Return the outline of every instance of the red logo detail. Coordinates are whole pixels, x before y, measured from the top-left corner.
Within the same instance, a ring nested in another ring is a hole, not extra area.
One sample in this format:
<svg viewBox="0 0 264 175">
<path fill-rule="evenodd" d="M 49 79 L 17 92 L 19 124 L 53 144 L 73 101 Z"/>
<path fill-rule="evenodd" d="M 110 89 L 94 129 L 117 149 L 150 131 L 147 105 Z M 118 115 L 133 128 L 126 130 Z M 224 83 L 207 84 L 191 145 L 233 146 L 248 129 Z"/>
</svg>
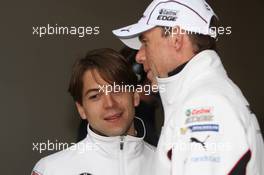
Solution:
<svg viewBox="0 0 264 175">
<path fill-rule="evenodd" d="M 196 115 L 207 114 L 211 112 L 211 111 L 210 107 L 209 109 L 196 109 L 192 110 L 192 115 Z"/>
</svg>

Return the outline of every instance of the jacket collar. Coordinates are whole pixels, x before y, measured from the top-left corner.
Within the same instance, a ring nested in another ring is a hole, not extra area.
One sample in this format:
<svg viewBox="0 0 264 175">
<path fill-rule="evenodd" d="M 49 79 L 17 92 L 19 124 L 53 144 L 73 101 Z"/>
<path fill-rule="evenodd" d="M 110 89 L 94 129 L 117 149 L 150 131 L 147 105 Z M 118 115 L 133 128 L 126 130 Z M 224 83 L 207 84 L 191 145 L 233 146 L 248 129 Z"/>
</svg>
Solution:
<svg viewBox="0 0 264 175">
<path fill-rule="evenodd" d="M 164 78 L 160 78 L 156 77 L 159 87 L 163 90 L 159 92 L 161 97 L 162 102 L 164 109 L 165 112 L 169 110 L 171 105 L 175 105 L 175 101 L 184 95 L 192 85 L 189 85 L 202 75 L 204 75 L 211 72 L 212 71 L 219 71 L 225 74 L 226 74 L 220 59 L 218 55 L 215 51 L 211 50 L 204 50 L 193 57 L 184 67 L 181 71 L 174 75 L 169 77 Z M 165 124 L 168 119 L 165 113 L 165 118 L 164 123 L 165 121 Z"/>
<path fill-rule="evenodd" d="M 143 129 L 143 133 L 140 133 L 141 137 L 137 137 L 128 135 L 124 136 L 117 136 L 109 137 L 100 135 L 91 130 L 91 129 L 88 123 L 87 129 L 88 133 L 86 139 L 89 143 L 93 142 L 92 143 L 96 149 L 98 151 L 106 156 L 117 157 L 119 156 L 121 152 L 125 152 L 126 156 L 137 156 L 142 153 L 144 146 L 144 142 L 143 140 L 146 134 L 146 131 L 145 126 L 143 120 L 135 116 L 135 120 L 139 120 Z"/>
</svg>

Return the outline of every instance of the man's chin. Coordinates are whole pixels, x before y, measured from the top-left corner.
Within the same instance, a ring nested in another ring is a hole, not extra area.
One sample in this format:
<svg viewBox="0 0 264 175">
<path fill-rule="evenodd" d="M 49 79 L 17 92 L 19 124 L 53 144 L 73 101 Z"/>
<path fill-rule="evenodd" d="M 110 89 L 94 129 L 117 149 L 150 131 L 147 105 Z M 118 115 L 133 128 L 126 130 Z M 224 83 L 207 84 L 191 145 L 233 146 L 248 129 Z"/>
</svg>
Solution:
<svg viewBox="0 0 264 175">
<path fill-rule="evenodd" d="M 107 129 L 103 130 L 96 130 L 92 128 L 90 129 L 94 130 L 92 131 L 99 135 L 107 137 L 111 137 L 124 135 L 124 133 L 126 133 L 125 129 L 124 129 L 120 127 L 108 127 Z"/>
<path fill-rule="evenodd" d="M 157 80 L 155 76 L 151 73 L 149 73 L 147 77 L 148 80 L 152 86 L 155 85 L 157 85 Z"/>
<path fill-rule="evenodd" d="M 122 130 L 117 130 L 113 131 L 112 129 L 112 131 L 107 133 L 107 136 L 112 137 L 119 136 L 126 135 L 126 132 Z"/>
<path fill-rule="evenodd" d="M 127 129 L 126 129 L 122 126 L 108 126 L 106 130 L 104 131 L 104 135 L 111 137 L 117 136 L 126 135 L 127 131 Z"/>
</svg>

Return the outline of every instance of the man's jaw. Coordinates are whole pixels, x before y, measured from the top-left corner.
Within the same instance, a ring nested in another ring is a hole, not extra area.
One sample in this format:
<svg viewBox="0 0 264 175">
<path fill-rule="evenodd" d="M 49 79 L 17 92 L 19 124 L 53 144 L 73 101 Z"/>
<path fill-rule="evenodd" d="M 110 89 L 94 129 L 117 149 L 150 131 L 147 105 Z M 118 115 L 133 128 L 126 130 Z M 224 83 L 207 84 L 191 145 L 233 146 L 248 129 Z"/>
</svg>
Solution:
<svg viewBox="0 0 264 175">
<path fill-rule="evenodd" d="M 146 71 L 147 77 L 150 81 L 153 81 L 153 77 L 154 79 L 153 74 L 151 71 L 148 71 L 147 73 Z"/>
<path fill-rule="evenodd" d="M 155 85 L 157 85 L 157 81 L 156 77 L 150 69 L 147 73 L 146 71 L 147 75 L 147 77 L 149 81 L 150 81 L 152 86 Z"/>
</svg>

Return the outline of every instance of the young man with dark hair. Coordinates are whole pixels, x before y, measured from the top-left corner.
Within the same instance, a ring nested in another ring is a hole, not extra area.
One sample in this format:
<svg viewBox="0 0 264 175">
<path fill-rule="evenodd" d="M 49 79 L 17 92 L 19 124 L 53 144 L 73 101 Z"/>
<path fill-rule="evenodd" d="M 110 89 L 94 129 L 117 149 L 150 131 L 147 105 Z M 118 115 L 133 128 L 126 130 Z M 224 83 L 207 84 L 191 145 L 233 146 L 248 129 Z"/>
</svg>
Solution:
<svg viewBox="0 0 264 175">
<path fill-rule="evenodd" d="M 138 23 L 113 31 L 126 45 L 139 51 L 136 57 L 137 62 L 142 63 L 149 79 L 154 83 L 164 87 L 164 91 L 160 92 L 165 114 L 164 124 L 159 141 L 155 158 L 153 164 L 153 170 L 151 174 L 164 175 L 241 175 L 249 174 L 256 175 L 264 175 L 264 148 L 263 141 L 257 118 L 249 108 L 249 104 L 238 87 L 230 80 L 215 49 L 218 28 L 213 27 L 216 17 L 211 7 L 203 0 L 154 0 L 148 7 Z"/>
<path fill-rule="evenodd" d="M 136 119 L 141 123 L 140 128 L 134 128 L 134 117 L 135 111 L 134 107 L 138 105 L 139 101 L 139 96 L 136 92 L 114 89 L 114 84 L 121 86 L 129 85 L 134 87 L 137 83 L 136 75 L 133 73 L 130 63 L 117 52 L 111 49 L 98 49 L 89 52 L 84 58 L 78 60 L 74 65 L 69 87 L 69 91 L 75 102 L 79 113 L 82 119 L 87 120 L 89 124 L 87 128 L 88 132 L 87 137 L 73 146 L 67 149 L 41 159 L 36 165 L 33 170 L 32 175 L 107 175 L 105 174 L 114 175 L 135 175 L 148 174 L 150 161 L 155 148 L 143 141 L 145 134 L 144 124 L 141 119 Z M 107 87 L 109 91 L 106 94 Z"/>
</svg>

